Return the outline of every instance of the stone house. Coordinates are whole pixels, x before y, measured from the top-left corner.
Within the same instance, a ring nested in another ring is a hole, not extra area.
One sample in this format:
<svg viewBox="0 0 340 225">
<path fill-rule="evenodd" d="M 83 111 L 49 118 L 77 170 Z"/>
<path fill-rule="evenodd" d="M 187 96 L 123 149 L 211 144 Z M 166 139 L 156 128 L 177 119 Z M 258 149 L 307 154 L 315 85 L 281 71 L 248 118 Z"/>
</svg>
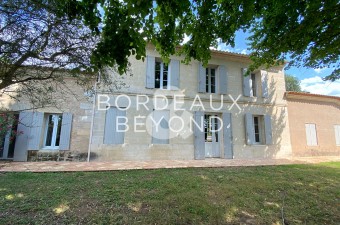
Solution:
<svg viewBox="0 0 340 225">
<path fill-rule="evenodd" d="M 294 156 L 326 156 L 331 155 L 336 156 L 340 156 L 340 97 L 320 95 L 307 93 L 290 92 L 286 92 L 286 96 L 288 107 L 292 152 Z"/>
<path fill-rule="evenodd" d="M 143 61 L 131 58 L 131 75 L 120 76 L 112 73 L 112 79 L 124 82 L 126 85 L 112 94 L 98 88 L 93 118 L 92 116 L 93 104 L 84 98 L 84 92 L 70 80 L 69 85 L 79 94 L 79 98 L 69 97 L 61 109 L 47 108 L 30 111 L 21 111 L 18 115 L 21 122 L 17 129 L 23 131 L 11 147 L 5 136 L 2 158 L 10 156 L 17 161 L 26 161 L 30 152 L 44 151 L 55 152 L 77 152 L 84 155 L 90 154 L 90 161 L 148 160 L 167 159 L 180 159 L 184 160 L 212 158 L 242 159 L 249 158 L 277 158 L 288 157 L 292 155 L 288 118 L 287 100 L 285 98 L 285 87 L 283 66 L 274 67 L 267 70 L 256 70 L 248 76 L 244 76 L 251 59 L 245 55 L 212 50 L 212 57 L 206 68 L 196 60 L 186 64 L 181 63 L 181 56 L 172 56 L 169 64 L 164 63 L 152 46 L 147 46 L 147 58 Z M 18 111 L 25 108 L 25 102 L 15 102 L 1 97 L 1 107 L 6 107 L 13 111 Z"/>
</svg>

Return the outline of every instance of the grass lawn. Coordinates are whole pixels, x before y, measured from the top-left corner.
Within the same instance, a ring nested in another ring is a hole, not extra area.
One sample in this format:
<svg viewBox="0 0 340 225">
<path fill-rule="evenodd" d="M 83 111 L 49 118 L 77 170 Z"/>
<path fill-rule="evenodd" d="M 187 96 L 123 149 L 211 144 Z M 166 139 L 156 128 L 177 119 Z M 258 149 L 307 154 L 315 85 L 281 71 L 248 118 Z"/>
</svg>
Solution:
<svg viewBox="0 0 340 225">
<path fill-rule="evenodd" d="M 286 224 L 337 224 L 340 220 L 340 162 L 311 165 L 268 166 L 262 167 L 214 168 L 168 169 L 101 172 L 43 173 L 0 173 L 0 224 L 154 224 L 282 224 L 282 206 Z"/>
</svg>

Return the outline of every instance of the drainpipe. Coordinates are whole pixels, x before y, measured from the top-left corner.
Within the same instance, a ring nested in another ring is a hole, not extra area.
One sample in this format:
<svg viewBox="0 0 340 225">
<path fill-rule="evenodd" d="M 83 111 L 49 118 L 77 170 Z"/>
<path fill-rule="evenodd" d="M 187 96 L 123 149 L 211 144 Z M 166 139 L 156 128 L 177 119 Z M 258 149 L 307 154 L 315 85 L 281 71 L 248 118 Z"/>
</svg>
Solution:
<svg viewBox="0 0 340 225">
<path fill-rule="evenodd" d="M 97 93 L 97 84 L 100 83 L 101 73 L 99 70 L 98 75 L 98 76 L 94 86 L 94 96 L 92 109 L 92 113 L 91 124 L 90 133 L 89 142 L 88 151 L 87 162 L 90 162 L 90 156 L 91 148 L 93 133 L 93 128 L 94 122 L 96 101 Z"/>
</svg>

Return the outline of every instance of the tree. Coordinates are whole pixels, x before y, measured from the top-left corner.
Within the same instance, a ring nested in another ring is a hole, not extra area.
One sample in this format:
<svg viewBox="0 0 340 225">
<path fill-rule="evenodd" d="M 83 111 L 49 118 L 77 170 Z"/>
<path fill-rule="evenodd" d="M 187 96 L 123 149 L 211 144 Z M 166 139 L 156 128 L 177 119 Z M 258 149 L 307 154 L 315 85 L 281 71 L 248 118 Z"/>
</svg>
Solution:
<svg viewBox="0 0 340 225">
<path fill-rule="evenodd" d="M 67 0 L 58 2 L 61 16 L 65 13 L 72 19 L 83 19 L 88 26 L 94 31 L 101 34 L 101 39 L 92 57 L 93 66 L 99 68 L 106 66 L 118 65 L 118 69 L 122 73 L 127 69 L 129 55 L 134 55 L 138 59 L 145 58 L 145 47 L 147 42 L 153 43 L 164 60 L 168 60 L 170 55 L 178 53 L 185 56 L 185 62 L 195 59 L 207 63 L 210 58 L 210 46 L 216 47 L 219 41 L 234 46 L 235 32 L 239 30 L 249 31 L 252 35 L 249 37 L 252 63 L 249 67 L 250 71 L 262 66 L 267 67 L 282 63 L 288 55 L 290 59 L 289 66 L 304 66 L 313 68 L 334 67 L 333 73 L 325 78 L 331 80 L 339 79 L 340 23 L 339 15 L 340 7 L 338 0 L 304 0 L 284 0 L 280 1 L 266 0 L 261 1 L 251 0 L 243 0 L 229 1 L 213 0 L 209 1 L 203 0 L 174 0 L 170 1 L 162 0 L 126 0 L 122 1 L 112 0 Z M 186 36 L 191 39 L 186 43 L 181 44 Z M 182 44 L 181 49 L 176 48 Z"/>
<path fill-rule="evenodd" d="M 299 79 L 294 76 L 286 74 L 285 77 L 286 92 L 287 91 L 301 92 L 300 81 Z"/>
<path fill-rule="evenodd" d="M 65 77 L 73 77 L 80 84 L 85 85 L 93 79 L 93 69 L 90 58 L 95 47 L 98 41 L 98 37 L 79 20 L 75 19 L 71 21 L 66 17 L 56 15 L 56 5 L 51 1 L 45 0 L 41 1 L 37 0 L 3 0 L 0 6 L 0 94 L 6 94 L 16 98 L 24 95 L 29 98 L 34 105 L 41 107 L 51 103 L 50 93 L 54 91 L 63 89 L 63 86 Z"/>
</svg>

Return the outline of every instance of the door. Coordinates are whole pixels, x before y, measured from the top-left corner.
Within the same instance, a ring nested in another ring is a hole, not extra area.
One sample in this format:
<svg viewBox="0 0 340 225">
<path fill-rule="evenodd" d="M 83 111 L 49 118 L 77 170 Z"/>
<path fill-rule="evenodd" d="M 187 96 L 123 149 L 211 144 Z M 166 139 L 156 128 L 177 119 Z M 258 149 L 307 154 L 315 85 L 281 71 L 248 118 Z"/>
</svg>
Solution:
<svg viewBox="0 0 340 225">
<path fill-rule="evenodd" d="M 205 134 L 205 157 L 210 158 L 214 158 L 218 157 L 218 159 L 221 155 L 220 154 L 220 123 L 219 116 L 215 114 L 205 114 L 204 118 Z"/>
<path fill-rule="evenodd" d="M 14 117 L 13 126 L 12 124 L 11 130 L 8 131 L 5 136 L 0 137 L 2 139 L 0 147 L 0 159 L 12 159 L 14 155 L 14 152 L 16 139 L 17 123 L 14 121 L 18 121 L 19 114 L 15 114 Z"/>
</svg>

